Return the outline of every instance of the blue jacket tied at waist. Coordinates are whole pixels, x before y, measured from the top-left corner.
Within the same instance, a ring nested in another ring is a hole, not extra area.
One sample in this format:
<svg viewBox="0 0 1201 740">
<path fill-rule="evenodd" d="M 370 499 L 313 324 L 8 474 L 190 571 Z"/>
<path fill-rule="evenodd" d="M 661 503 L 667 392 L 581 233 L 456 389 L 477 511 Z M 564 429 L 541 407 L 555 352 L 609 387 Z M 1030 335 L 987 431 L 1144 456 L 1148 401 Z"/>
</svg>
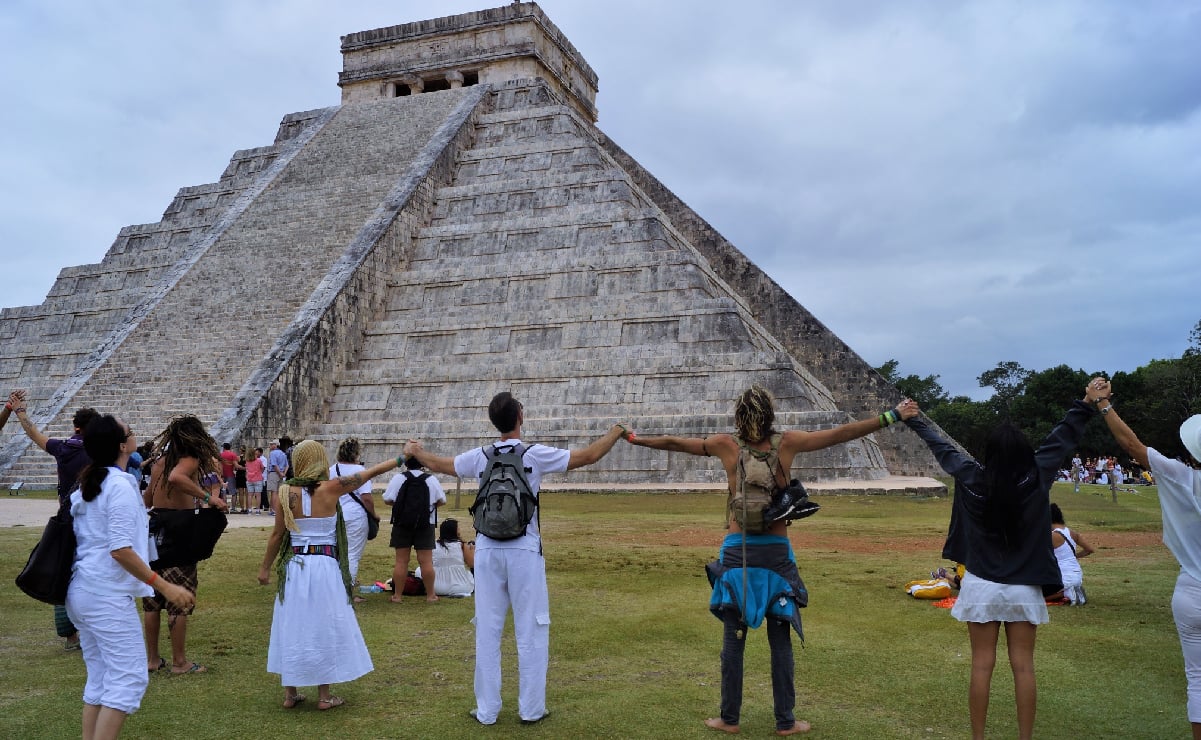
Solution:
<svg viewBox="0 0 1201 740">
<path fill-rule="evenodd" d="M 733 608 L 739 611 L 748 627 L 758 629 L 766 616 L 789 622 L 803 639 L 800 610 L 808 604 L 808 594 L 800 578 L 789 540 L 785 537 L 773 535 L 746 535 L 746 556 L 745 603 L 742 558 L 742 534 L 732 533 L 725 537 L 718 559 L 707 567 L 713 588 L 710 603 L 710 611 L 721 620 L 723 611 Z"/>
</svg>

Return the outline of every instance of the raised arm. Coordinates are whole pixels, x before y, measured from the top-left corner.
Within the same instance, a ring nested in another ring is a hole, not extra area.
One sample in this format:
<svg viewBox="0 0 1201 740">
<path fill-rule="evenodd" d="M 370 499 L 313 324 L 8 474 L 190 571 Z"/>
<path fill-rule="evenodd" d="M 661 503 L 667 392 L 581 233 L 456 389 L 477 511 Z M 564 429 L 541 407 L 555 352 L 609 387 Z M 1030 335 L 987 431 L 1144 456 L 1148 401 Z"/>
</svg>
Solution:
<svg viewBox="0 0 1201 740">
<path fill-rule="evenodd" d="M 26 405 L 26 397 L 24 391 L 17 389 L 10 394 L 9 402 L 22 428 L 26 434 L 37 446 L 46 451 L 49 437 L 36 428 L 28 417 Z"/>
<path fill-rule="evenodd" d="M 629 431 L 627 426 L 623 424 L 614 424 L 607 433 L 584 448 L 571 450 L 567 469 L 569 470 L 593 464 L 605 456 L 612 448 L 619 439 L 628 435 Z"/>
<path fill-rule="evenodd" d="M 355 490 L 363 485 L 367 481 L 381 474 L 399 467 L 402 462 L 402 457 L 397 457 L 377 464 L 362 471 L 339 477 L 331 480 L 337 487 L 337 495 L 341 495 Z M 364 500 L 365 508 L 367 502 Z"/>
<path fill-rule="evenodd" d="M 1121 418 L 1112 404 L 1112 387 L 1109 381 L 1102 381 L 1102 385 L 1097 389 L 1100 396 L 1098 408 L 1107 426 L 1120 446 L 1145 470 L 1150 470 L 1147 447 Z"/>
<path fill-rule="evenodd" d="M 404 457 L 415 457 L 421 465 L 432 472 L 453 476 L 457 476 L 454 466 L 454 457 L 441 456 L 425 450 L 419 440 L 409 439 L 404 446 L 403 451 Z"/>
<path fill-rule="evenodd" d="M 1055 474 L 1067 454 L 1078 446 L 1088 420 L 1095 414 L 1094 405 L 1108 395 L 1102 391 L 1107 381 L 1098 377 L 1090 380 L 1086 388 L 1084 398 L 1073 403 L 1063 419 L 1051 430 L 1036 452 L 1037 466 L 1048 479 Z"/>
</svg>

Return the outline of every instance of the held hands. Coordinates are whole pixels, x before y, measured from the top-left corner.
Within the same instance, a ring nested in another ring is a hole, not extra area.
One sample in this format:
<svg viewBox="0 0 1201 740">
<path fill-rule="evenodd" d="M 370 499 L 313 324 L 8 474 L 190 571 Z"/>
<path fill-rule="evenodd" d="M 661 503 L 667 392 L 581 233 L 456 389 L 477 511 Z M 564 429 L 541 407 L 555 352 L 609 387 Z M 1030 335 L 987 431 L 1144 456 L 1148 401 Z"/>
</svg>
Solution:
<svg viewBox="0 0 1201 740">
<path fill-rule="evenodd" d="M 895 409 L 901 420 L 907 420 L 918 416 L 921 412 L 920 408 L 916 401 L 906 398 L 897 405 Z"/>
<path fill-rule="evenodd" d="M 1102 377 L 1094 377 L 1086 387 L 1084 401 L 1090 404 L 1097 404 L 1099 401 L 1108 399 L 1111 395 L 1111 385 L 1109 381 Z"/>
<path fill-rule="evenodd" d="M 628 442 L 633 442 L 636 437 L 635 432 L 626 424 L 622 423 L 614 424 L 614 428 L 620 430 L 620 436 Z"/>
<path fill-rule="evenodd" d="M 402 457 L 407 458 L 413 457 L 417 453 L 423 451 L 422 443 L 418 440 L 414 439 L 407 440 L 402 449 Z"/>
</svg>

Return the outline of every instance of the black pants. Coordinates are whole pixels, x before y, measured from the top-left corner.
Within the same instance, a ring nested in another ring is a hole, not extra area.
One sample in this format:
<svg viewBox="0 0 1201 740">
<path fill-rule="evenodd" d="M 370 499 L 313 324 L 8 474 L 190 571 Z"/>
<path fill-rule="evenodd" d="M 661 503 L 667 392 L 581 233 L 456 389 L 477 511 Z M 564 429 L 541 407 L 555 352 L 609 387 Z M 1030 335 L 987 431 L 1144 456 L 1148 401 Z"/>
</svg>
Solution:
<svg viewBox="0 0 1201 740">
<path fill-rule="evenodd" d="M 741 615 L 737 609 L 727 609 L 723 611 L 724 633 L 721 657 L 721 699 L 720 712 L 722 721 L 730 725 L 739 725 L 743 690 L 744 656 L 747 629 L 742 623 Z M 794 658 L 790 636 L 791 627 L 788 623 L 768 617 L 765 621 L 769 641 L 775 722 L 777 730 L 791 728 L 795 722 Z"/>
</svg>

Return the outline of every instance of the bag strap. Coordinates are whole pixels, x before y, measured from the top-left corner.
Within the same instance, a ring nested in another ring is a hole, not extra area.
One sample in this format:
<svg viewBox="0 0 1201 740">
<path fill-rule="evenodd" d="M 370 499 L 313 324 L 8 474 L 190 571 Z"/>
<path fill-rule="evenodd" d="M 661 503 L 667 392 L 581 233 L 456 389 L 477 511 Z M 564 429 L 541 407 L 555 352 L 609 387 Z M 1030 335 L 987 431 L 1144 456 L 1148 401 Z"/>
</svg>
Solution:
<svg viewBox="0 0 1201 740">
<path fill-rule="evenodd" d="M 372 513 L 366 509 L 366 507 L 357 493 L 353 491 L 349 492 L 349 494 L 356 503 L 369 515 Z M 338 477 L 341 478 L 340 466 L 337 462 L 335 465 L 335 471 Z"/>
</svg>

